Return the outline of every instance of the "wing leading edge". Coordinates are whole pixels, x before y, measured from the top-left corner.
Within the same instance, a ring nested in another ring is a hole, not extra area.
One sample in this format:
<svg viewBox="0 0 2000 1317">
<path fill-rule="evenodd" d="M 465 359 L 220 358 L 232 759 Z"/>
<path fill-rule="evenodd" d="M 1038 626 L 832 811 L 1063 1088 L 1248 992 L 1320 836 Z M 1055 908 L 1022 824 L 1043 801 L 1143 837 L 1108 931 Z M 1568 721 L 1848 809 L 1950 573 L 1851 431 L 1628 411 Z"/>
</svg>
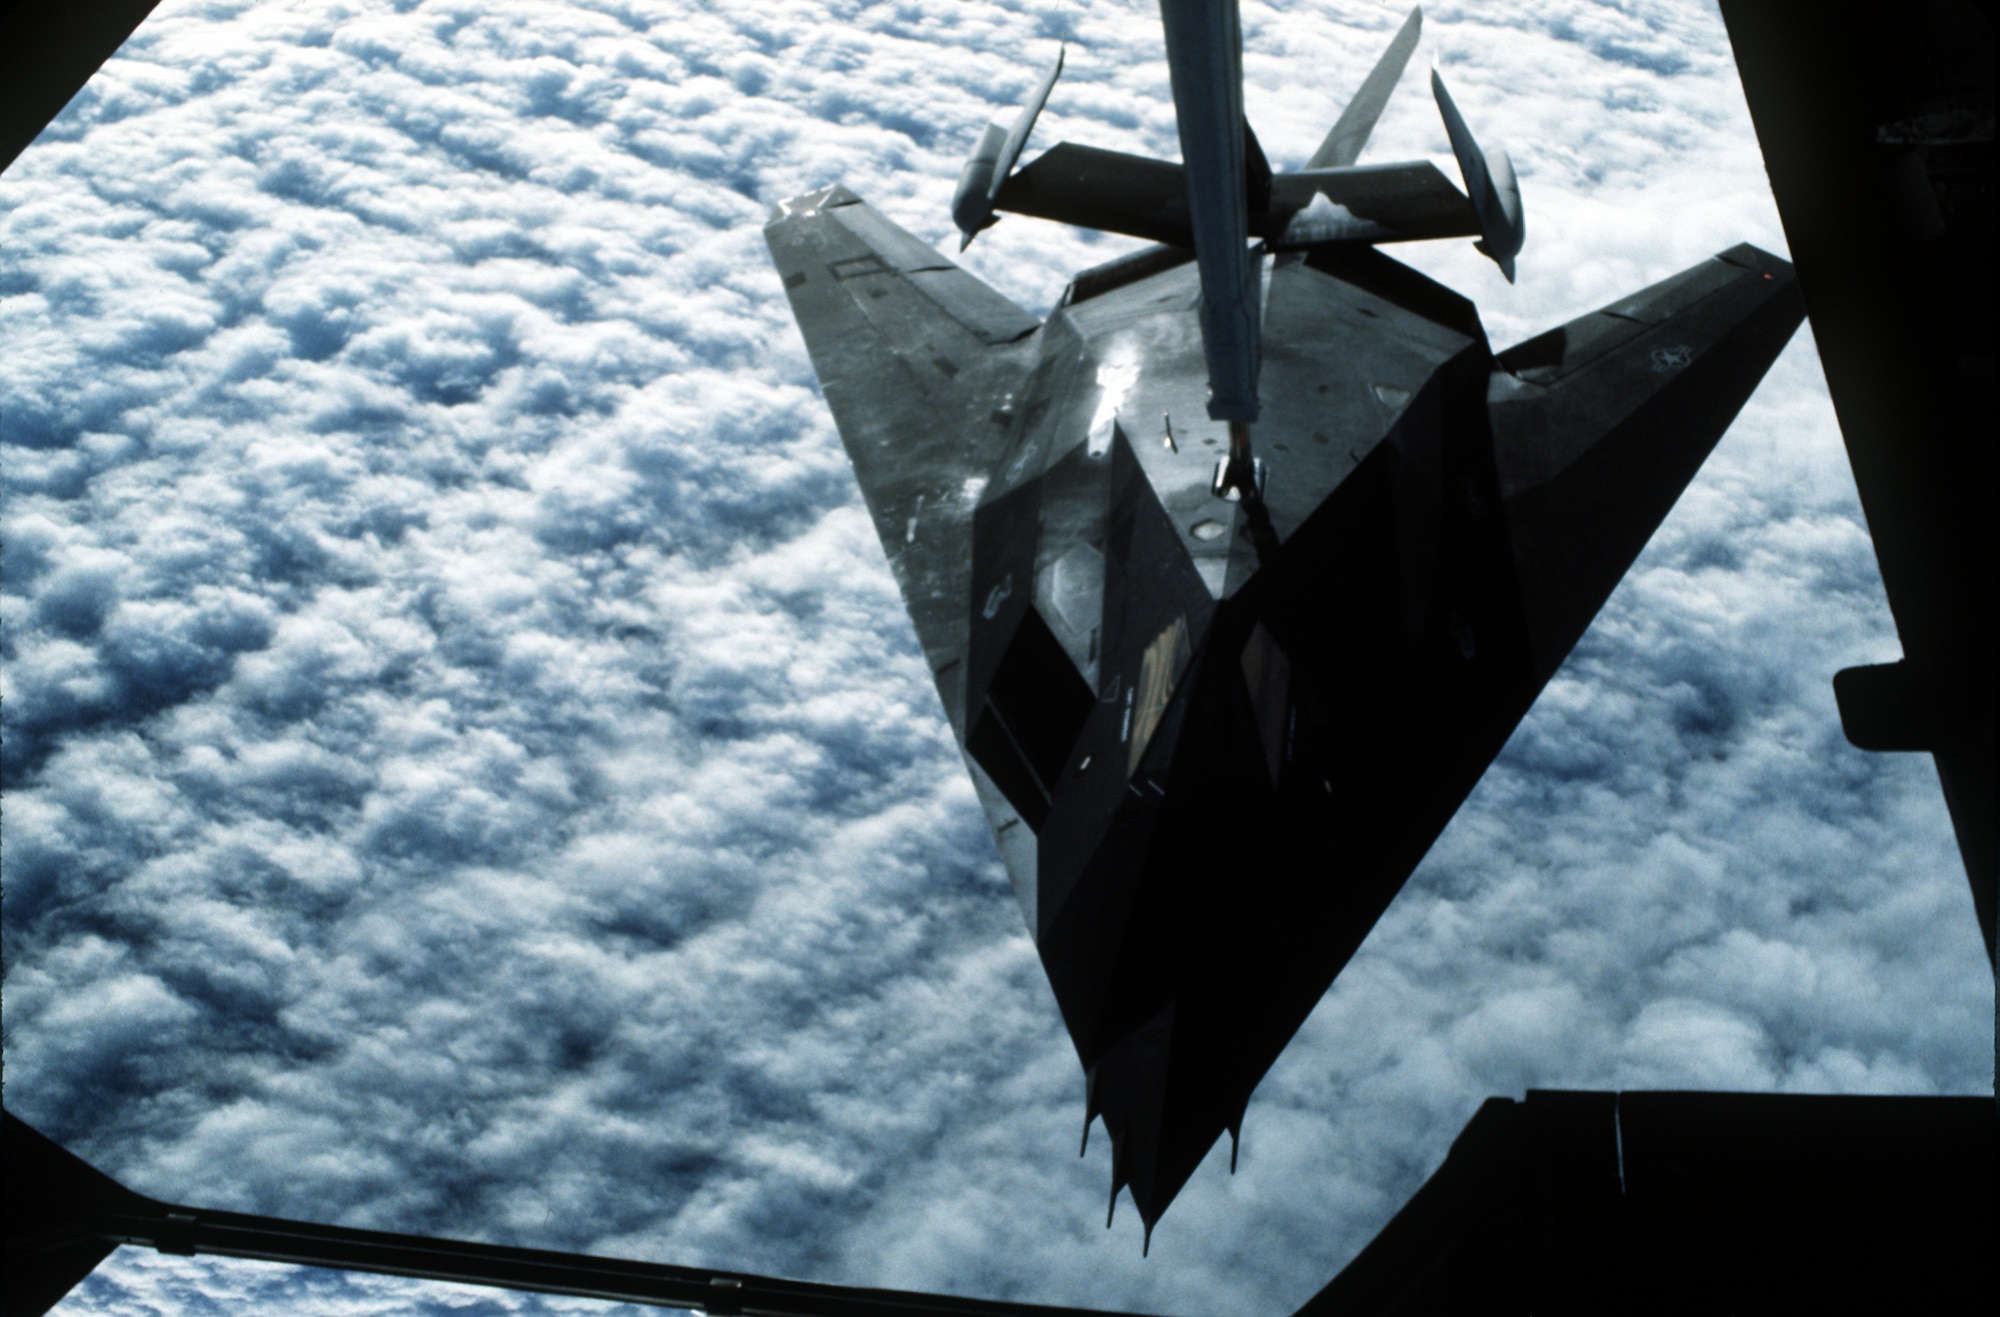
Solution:
<svg viewBox="0 0 2000 1317">
<path fill-rule="evenodd" d="M 963 678 L 969 611 L 972 511 L 1014 427 L 1011 390 L 1032 359 L 1032 337 L 1040 322 L 838 185 L 783 203 L 766 228 L 766 238 L 840 434 L 955 730 L 964 739 Z"/>
<path fill-rule="evenodd" d="M 1803 319 L 1803 300 L 1790 264 L 1745 244 L 1499 354 L 1488 397 L 1500 489 L 1531 639 L 1537 686 L 1552 676 Z"/>
<path fill-rule="evenodd" d="M 949 720 L 962 748 L 968 735 L 965 709 L 974 509 L 998 460 L 1023 427 L 1015 394 L 1039 350 L 1039 321 L 839 185 L 782 203 L 765 228 L 766 239 L 889 563 L 899 586 Z M 968 767 L 1022 906 L 1033 912 L 1037 866 L 1033 834 L 977 762 L 967 755 Z"/>
</svg>

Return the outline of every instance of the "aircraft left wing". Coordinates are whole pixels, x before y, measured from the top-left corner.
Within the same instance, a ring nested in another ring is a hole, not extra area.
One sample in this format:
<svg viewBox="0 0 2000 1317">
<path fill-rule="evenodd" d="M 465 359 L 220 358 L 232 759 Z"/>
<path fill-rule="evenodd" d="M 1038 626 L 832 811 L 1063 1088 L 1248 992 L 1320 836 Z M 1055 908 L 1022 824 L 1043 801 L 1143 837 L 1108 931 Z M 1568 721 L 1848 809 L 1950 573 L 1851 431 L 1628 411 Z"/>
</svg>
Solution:
<svg viewBox="0 0 2000 1317">
<path fill-rule="evenodd" d="M 766 228 L 766 240 L 954 729 L 964 740 L 964 658 L 970 619 L 971 532 L 973 507 L 1013 428 L 1011 388 L 1024 374 L 1037 319 L 898 226 L 838 184 L 780 204 Z"/>
</svg>

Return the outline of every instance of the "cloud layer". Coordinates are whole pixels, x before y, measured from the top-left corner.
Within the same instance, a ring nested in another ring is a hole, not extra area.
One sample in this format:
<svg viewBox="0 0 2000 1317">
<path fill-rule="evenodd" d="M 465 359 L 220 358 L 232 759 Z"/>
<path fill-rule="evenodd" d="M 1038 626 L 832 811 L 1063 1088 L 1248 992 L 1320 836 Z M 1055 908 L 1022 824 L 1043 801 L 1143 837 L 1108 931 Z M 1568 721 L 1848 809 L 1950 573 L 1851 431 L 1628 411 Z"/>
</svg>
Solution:
<svg viewBox="0 0 2000 1317">
<path fill-rule="evenodd" d="M 1082 1082 L 760 241 L 770 202 L 837 179 L 937 242 L 962 153 L 1071 37 L 1070 65 L 1035 138 L 1176 155 L 1156 14 L 1147 3 L 167 3 L 0 182 L 0 437 L 4 450 L 5 1059 L 8 1107 L 139 1189 L 202 1205 L 855 1282 L 1164 1312 L 1289 1311 L 1355 1253 L 1433 1166 L 1482 1097 L 1542 1085 L 1980 1093 L 1992 1083 L 1991 983 L 1929 764 L 1846 747 L 1827 685 L 1833 669 L 1897 650 L 1810 339 L 1794 344 L 1478 790 L 1251 1104 L 1239 1174 L 1204 1167 L 1139 1260 L 1135 1217 L 1101 1228 L 1107 1150 L 1076 1159 Z M 1784 249 L 1718 17 L 1703 5 L 1564 3 L 1432 7 L 1425 34 L 1474 129 L 1517 161 L 1531 234 L 1516 290 L 1460 242 L 1396 253 L 1475 297 L 1501 346 L 1743 240 Z M 197 1312 L 249 1302 L 303 1312 L 582 1312 L 594 1306 L 123 1253 L 69 1299 L 64 1313 Z M 1302 163 L 1402 17 L 1393 5 L 1245 5 L 1249 112 L 1276 163 Z M 967 265 L 1038 312 L 1073 272 L 1130 244 L 1014 218 L 979 239 Z M 1411 76 L 1364 158 L 1450 158 L 1434 109 Z"/>
</svg>

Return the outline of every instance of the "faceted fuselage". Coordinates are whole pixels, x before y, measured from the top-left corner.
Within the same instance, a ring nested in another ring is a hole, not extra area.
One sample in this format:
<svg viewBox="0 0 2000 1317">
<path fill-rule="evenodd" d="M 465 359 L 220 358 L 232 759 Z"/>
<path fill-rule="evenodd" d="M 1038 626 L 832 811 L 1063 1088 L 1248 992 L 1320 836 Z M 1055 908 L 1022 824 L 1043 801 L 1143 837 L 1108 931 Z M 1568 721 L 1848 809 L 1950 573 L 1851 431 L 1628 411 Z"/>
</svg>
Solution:
<svg viewBox="0 0 2000 1317">
<path fill-rule="evenodd" d="M 1040 324 L 839 187 L 784 203 L 766 230 L 769 244 L 1087 1075 L 1088 1111 L 1113 1137 L 1114 1191 L 1128 1184 L 1149 1227 L 1224 1131 L 1237 1131 L 1250 1093 L 1427 850 L 1643 546 L 1803 315 L 1788 265 L 1743 246 L 1494 357 L 1470 302 L 1363 244 L 1263 257 L 1259 456 L 1267 467 L 1262 501 L 1250 504 L 1210 492 L 1226 428 L 1208 419 L 1197 275 L 1185 252 L 1159 247 L 1081 275 Z"/>
</svg>

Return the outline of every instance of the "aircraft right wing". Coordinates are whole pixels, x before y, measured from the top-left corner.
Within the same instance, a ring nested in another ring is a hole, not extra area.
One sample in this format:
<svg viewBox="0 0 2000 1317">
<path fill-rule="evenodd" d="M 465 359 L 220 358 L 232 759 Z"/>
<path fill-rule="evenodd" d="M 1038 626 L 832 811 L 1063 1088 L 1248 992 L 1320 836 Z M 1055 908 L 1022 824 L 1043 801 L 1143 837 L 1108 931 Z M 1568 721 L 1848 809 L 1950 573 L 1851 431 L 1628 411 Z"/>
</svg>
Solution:
<svg viewBox="0 0 2000 1317">
<path fill-rule="evenodd" d="M 1790 264 L 1746 244 L 1497 355 L 1488 398 L 1499 486 L 1530 638 L 1536 687 L 1553 675 L 1802 321 L 1805 306 Z"/>
</svg>

